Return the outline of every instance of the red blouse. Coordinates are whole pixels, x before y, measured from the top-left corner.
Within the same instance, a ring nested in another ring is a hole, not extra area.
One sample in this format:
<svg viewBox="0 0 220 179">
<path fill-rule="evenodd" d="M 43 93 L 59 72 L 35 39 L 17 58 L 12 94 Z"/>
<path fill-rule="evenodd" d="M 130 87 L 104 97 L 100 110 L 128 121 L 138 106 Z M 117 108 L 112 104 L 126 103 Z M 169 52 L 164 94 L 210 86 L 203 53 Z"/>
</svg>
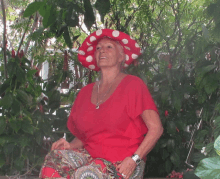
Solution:
<svg viewBox="0 0 220 179">
<path fill-rule="evenodd" d="M 88 151 L 93 158 L 103 158 L 112 162 L 121 161 L 126 157 L 132 155 L 137 149 L 143 140 L 148 130 L 140 115 L 146 110 L 154 110 L 158 112 L 155 104 L 145 84 L 140 78 L 128 74 L 120 83 L 113 93 L 105 102 L 101 104 L 99 109 L 96 109 L 96 105 L 91 102 L 91 94 L 95 83 L 90 84 L 81 89 L 73 105 L 67 124 L 68 128 L 72 134 L 81 140 L 84 144 L 85 149 Z"/>
</svg>

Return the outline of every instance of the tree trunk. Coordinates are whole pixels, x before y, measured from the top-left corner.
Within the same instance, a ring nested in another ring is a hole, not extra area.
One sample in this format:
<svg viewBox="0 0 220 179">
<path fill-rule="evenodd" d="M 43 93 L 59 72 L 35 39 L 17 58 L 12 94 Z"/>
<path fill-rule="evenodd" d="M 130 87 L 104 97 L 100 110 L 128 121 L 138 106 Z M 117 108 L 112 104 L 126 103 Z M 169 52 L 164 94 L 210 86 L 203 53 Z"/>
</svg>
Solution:
<svg viewBox="0 0 220 179">
<path fill-rule="evenodd" d="M 4 30 L 3 31 L 3 49 L 4 63 L 4 72 L 5 78 L 7 78 L 7 74 L 6 63 L 7 63 L 6 56 L 6 49 L 7 45 L 6 32 L 7 34 L 6 29 L 6 16 L 5 11 L 4 0 L 1 0 L 2 11 L 3 17 Z"/>
</svg>

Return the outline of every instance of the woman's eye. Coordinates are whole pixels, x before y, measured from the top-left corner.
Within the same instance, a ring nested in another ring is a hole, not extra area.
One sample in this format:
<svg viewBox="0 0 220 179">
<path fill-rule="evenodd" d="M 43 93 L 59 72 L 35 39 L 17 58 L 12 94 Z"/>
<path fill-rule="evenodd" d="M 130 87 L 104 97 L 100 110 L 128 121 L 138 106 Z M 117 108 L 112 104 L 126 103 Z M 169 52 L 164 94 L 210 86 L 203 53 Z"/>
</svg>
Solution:
<svg viewBox="0 0 220 179">
<path fill-rule="evenodd" d="M 102 47 L 96 47 L 96 50 L 98 50 Z"/>
<path fill-rule="evenodd" d="M 108 48 L 112 48 L 113 47 L 109 45 Z"/>
</svg>

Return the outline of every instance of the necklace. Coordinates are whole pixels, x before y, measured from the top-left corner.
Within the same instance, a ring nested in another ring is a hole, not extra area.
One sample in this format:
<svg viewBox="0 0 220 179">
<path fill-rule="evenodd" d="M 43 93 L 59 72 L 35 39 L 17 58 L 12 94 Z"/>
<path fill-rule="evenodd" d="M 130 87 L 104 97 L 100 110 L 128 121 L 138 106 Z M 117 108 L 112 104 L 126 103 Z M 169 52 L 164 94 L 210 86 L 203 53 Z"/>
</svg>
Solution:
<svg viewBox="0 0 220 179">
<path fill-rule="evenodd" d="M 101 108 L 98 106 L 104 101 L 101 99 L 99 102 L 99 94 L 100 80 L 97 87 L 98 88 L 97 93 L 97 98 L 96 109 L 97 109 Z M 114 82 L 119 75 L 121 73 L 119 72 L 115 77 L 110 84 L 109 88 L 108 89 L 105 94 L 104 94 L 102 98 L 105 99 L 104 98 L 109 92 Z"/>
</svg>

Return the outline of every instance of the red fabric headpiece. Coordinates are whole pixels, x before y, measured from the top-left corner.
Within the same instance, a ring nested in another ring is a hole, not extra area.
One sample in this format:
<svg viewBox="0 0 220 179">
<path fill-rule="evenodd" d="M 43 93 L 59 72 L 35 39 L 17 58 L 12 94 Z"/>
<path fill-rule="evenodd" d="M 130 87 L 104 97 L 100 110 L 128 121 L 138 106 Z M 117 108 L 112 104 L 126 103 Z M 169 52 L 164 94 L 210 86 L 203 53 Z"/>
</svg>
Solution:
<svg viewBox="0 0 220 179">
<path fill-rule="evenodd" d="M 135 40 L 132 39 L 129 35 L 124 33 L 117 30 L 107 29 L 101 29 L 94 32 L 87 37 L 82 44 L 78 51 L 78 59 L 81 63 L 84 66 L 92 70 L 98 71 L 100 70 L 96 63 L 96 60 L 94 55 L 96 48 L 96 46 L 99 40 L 105 37 L 111 38 L 113 40 L 118 41 L 123 48 L 124 52 L 126 56 L 125 67 L 126 67 L 133 62 L 132 61 L 138 58 L 138 57 L 141 53 L 141 49 Z"/>
</svg>

